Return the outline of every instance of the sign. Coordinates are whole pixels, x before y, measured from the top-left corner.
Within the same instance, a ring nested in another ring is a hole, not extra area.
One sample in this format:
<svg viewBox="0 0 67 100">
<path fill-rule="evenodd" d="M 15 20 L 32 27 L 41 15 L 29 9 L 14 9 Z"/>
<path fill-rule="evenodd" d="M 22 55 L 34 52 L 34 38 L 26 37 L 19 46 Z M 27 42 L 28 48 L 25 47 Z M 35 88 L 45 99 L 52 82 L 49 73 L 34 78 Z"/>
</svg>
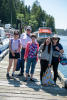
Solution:
<svg viewBox="0 0 67 100">
<path fill-rule="evenodd" d="M 39 29 L 39 33 L 47 33 L 51 34 L 53 32 L 49 29 Z"/>
</svg>

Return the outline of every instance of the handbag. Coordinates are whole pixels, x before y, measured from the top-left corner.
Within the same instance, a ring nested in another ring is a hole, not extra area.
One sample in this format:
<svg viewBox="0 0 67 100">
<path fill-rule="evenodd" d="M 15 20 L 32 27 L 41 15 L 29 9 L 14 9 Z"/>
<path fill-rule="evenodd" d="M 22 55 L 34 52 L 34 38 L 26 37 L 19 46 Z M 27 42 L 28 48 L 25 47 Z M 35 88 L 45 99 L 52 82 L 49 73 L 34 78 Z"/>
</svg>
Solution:
<svg viewBox="0 0 67 100">
<path fill-rule="evenodd" d="M 54 84 L 53 77 L 53 73 L 52 75 L 51 68 L 49 66 L 46 71 L 43 75 L 42 80 L 42 84 L 45 85 L 50 85 Z"/>
<path fill-rule="evenodd" d="M 63 55 L 62 53 L 62 57 L 61 55 L 59 59 L 60 63 L 60 64 L 65 65 L 67 65 L 67 58 L 64 53 Z"/>
</svg>

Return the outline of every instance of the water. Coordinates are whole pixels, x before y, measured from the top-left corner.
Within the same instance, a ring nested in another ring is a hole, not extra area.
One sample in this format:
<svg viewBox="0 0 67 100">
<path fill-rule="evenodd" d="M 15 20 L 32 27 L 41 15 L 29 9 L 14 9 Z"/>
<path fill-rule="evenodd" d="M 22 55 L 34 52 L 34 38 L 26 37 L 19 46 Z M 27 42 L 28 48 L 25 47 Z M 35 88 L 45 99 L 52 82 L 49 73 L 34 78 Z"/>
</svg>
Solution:
<svg viewBox="0 0 67 100">
<path fill-rule="evenodd" d="M 67 58 L 67 36 L 60 36 L 61 40 L 60 38 L 60 42 L 62 45 L 64 50 L 64 54 L 66 55 Z M 63 65 L 59 64 L 59 68 L 60 72 L 64 75 L 64 78 L 67 78 L 67 65 Z"/>
</svg>

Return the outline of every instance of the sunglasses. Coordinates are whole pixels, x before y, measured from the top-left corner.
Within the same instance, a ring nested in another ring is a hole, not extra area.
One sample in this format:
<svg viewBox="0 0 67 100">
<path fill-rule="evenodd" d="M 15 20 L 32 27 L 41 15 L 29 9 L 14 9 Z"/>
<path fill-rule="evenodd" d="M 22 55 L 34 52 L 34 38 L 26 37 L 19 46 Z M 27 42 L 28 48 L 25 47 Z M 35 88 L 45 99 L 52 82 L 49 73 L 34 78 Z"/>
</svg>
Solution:
<svg viewBox="0 0 67 100">
<path fill-rule="evenodd" d="M 53 38 L 53 40 L 59 40 L 57 38 Z"/>
<path fill-rule="evenodd" d="M 20 35 L 18 34 L 13 34 L 16 35 Z"/>
<path fill-rule="evenodd" d="M 27 31 L 32 31 L 29 29 L 27 29 Z"/>
</svg>

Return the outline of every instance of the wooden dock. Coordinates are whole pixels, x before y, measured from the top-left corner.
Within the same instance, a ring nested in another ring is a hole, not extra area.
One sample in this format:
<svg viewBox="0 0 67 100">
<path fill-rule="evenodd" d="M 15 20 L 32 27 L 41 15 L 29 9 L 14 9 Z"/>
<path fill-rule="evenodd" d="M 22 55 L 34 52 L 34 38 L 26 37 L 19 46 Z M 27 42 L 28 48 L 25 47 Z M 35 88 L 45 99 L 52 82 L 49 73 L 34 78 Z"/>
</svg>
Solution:
<svg viewBox="0 0 67 100">
<path fill-rule="evenodd" d="M 24 83 L 24 78 L 26 77 L 17 77 L 17 74 L 20 72 L 15 72 L 16 76 L 14 79 L 8 79 L 6 78 L 6 74 L 8 63 L 8 53 L 1 62 L 0 60 L 0 100 L 67 100 L 67 89 L 64 88 L 62 84 L 58 79 L 57 81 L 57 85 L 55 86 L 41 86 L 40 83 L 40 77 L 39 79 L 40 73 L 40 69 L 39 60 L 36 66 L 35 72 L 34 75 L 35 82 L 29 82 L 31 81 L 25 82 Z M 10 75 L 12 71 L 12 70 L 11 68 Z"/>
</svg>

